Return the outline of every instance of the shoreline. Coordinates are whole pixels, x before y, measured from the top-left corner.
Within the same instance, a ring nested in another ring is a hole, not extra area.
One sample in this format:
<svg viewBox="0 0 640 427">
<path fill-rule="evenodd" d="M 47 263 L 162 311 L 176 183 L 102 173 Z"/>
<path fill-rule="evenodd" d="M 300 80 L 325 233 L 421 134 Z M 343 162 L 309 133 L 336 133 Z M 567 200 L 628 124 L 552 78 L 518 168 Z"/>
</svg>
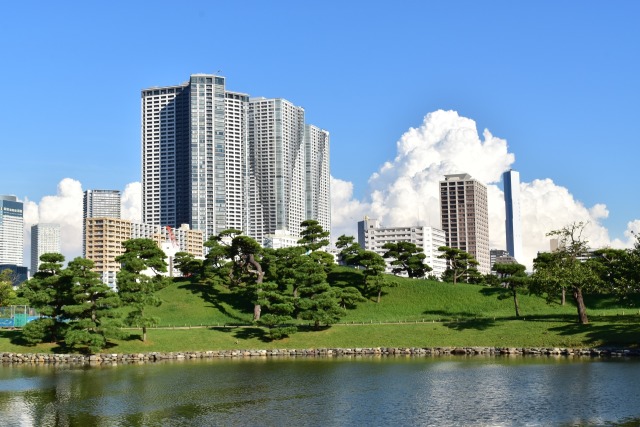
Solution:
<svg viewBox="0 0 640 427">
<path fill-rule="evenodd" d="M 210 359 L 255 359 L 278 358 L 329 358 L 363 356 L 393 357 L 398 356 L 422 357 L 457 356 L 525 356 L 609 358 L 614 357 L 640 357 L 640 349 L 616 348 L 607 347 L 599 348 L 549 348 L 483 347 L 428 347 L 424 348 L 408 347 L 372 347 L 370 348 L 342 348 L 247 350 L 246 349 L 174 352 L 126 353 L 99 353 L 90 355 L 76 354 L 16 353 L 6 352 L 0 353 L 0 366 L 11 365 L 77 365 L 90 366 L 155 363 L 166 361 L 176 361 Z"/>
</svg>

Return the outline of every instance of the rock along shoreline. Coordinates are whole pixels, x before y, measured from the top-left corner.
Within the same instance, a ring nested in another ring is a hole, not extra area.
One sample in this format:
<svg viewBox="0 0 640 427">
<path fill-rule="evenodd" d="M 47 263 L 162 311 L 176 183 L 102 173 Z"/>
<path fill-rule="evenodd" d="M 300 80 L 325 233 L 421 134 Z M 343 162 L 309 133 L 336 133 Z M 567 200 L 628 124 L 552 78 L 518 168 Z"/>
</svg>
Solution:
<svg viewBox="0 0 640 427">
<path fill-rule="evenodd" d="M 429 348 L 385 347 L 367 348 L 272 349 L 268 350 L 222 350 L 175 352 L 157 352 L 124 354 L 112 353 L 102 353 L 90 355 L 70 354 L 18 353 L 0 352 L 1 365 L 87 365 L 92 366 L 105 365 L 154 363 L 166 361 L 175 361 L 224 358 L 247 359 L 313 357 L 323 358 L 369 356 L 392 357 L 399 356 L 414 357 L 463 356 L 528 356 L 605 358 L 620 357 L 640 357 L 640 349 L 596 348 L 527 348 L 505 347 L 435 347 Z"/>
</svg>

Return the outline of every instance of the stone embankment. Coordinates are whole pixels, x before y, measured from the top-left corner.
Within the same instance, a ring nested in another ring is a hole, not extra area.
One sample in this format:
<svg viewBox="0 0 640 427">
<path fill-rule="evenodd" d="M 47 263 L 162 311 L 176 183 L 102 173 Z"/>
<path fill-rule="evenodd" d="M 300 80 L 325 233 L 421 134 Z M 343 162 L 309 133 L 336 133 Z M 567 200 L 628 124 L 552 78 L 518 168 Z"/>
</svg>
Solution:
<svg viewBox="0 0 640 427">
<path fill-rule="evenodd" d="M 588 348 L 584 349 L 562 348 L 466 347 L 410 348 L 399 348 L 377 347 L 375 348 L 342 348 L 296 349 L 247 350 L 230 350 L 179 352 L 159 352 L 124 354 L 103 353 L 91 355 L 69 354 L 0 353 L 0 360 L 2 364 L 72 364 L 95 365 L 107 364 L 148 363 L 177 360 L 228 358 L 308 357 L 343 357 L 366 356 L 403 356 L 424 357 L 447 356 L 554 356 L 577 357 L 635 357 L 640 356 L 640 349 Z"/>
</svg>

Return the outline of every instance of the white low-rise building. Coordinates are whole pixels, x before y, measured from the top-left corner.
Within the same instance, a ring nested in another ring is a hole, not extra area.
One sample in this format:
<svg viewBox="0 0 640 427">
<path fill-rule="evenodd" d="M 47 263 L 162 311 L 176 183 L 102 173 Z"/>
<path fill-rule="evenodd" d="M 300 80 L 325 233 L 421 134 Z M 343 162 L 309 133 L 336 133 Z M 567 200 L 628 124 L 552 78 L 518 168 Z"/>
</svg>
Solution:
<svg viewBox="0 0 640 427">
<path fill-rule="evenodd" d="M 358 222 L 358 242 L 362 248 L 382 255 L 387 251 L 382 247 L 387 243 L 411 242 L 424 250 L 425 257 L 425 263 L 431 267 L 432 271 L 427 274 L 440 278 L 447 268 L 446 261 L 437 257 L 442 253 L 437 249 L 442 246 L 446 246 L 446 235 L 444 231 L 440 229 L 428 226 L 420 226 L 420 225 L 396 227 L 383 227 L 378 220 L 366 217 L 363 221 Z M 387 265 L 387 271 L 391 273 L 390 259 L 386 259 Z"/>
</svg>

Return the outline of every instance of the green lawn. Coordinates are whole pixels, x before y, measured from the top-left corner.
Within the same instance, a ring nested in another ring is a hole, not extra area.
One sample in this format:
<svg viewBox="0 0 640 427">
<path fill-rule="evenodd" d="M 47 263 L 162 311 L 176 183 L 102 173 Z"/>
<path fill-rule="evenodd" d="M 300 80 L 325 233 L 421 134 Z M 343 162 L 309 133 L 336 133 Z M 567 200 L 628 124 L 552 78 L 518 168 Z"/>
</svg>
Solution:
<svg viewBox="0 0 640 427">
<path fill-rule="evenodd" d="M 185 351 L 225 349 L 355 347 L 425 347 L 458 346 L 557 347 L 575 347 L 614 346 L 637 347 L 640 340 L 640 315 L 637 310 L 620 306 L 614 298 L 603 296 L 591 297 L 586 300 L 590 325 L 578 325 L 575 307 L 568 301 L 566 305 L 548 304 L 542 297 L 519 295 L 521 318 L 515 319 L 512 299 L 498 299 L 496 289 L 476 285 L 443 283 L 430 281 L 395 278 L 399 286 L 385 289 L 381 303 L 377 304 L 373 296 L 348 313 L 339 324 L 326 329 L 300 332 L 283 340 L 272 342 L 268 340 L 263 329 L 254 327 L 238 327 L 230 325 L 250 325 L 252 305 L 249 299 L 224 289 L 179 280 L 158 293 L 164 304 L 149 311 L 160 319 L 159 326 L 167 329 L 150 329 L 146 344 L 139 340 L 140 330 L 128 330 L 128 339 L 113 341 L 107 352 Z M 0 331 L 0 352 L 53 352 L 62 350 L 53 345 L 19 346 L 19 331 Z M 336 287 L 359 283 L 360 272 L 341 267 L 329 277 Z"/>
</svg>

